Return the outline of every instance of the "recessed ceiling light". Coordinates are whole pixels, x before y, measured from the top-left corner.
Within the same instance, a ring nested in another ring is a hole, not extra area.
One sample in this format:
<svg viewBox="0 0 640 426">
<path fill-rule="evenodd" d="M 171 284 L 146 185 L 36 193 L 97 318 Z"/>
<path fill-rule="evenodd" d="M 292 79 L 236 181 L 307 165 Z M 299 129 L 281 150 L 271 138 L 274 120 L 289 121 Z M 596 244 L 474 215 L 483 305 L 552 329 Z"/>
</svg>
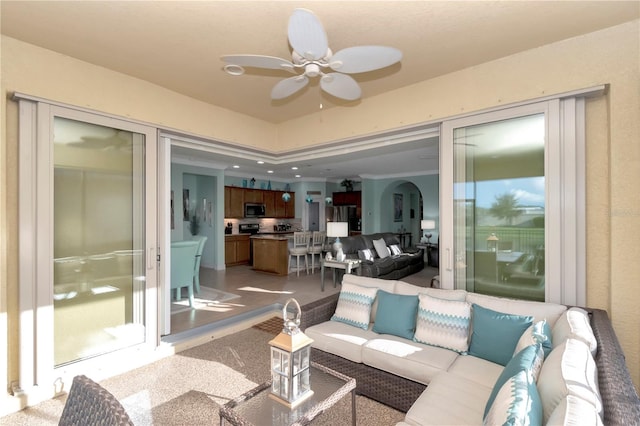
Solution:
<svg viewBox="0 0 640 426">
<path fill-rule="evenodd" d="M 233 165 L 233 168 L 237 168 L 236 169 L 241 167 L 238 165 Z"/>
<path fill-rule="evenodd" d="M 273 170 L 269 170 L 268 169 L 267 173 L 271 174 L 275 172 Z"/>
<path fill-rule="evenodd" d="M 257 164 L 264 164 L 264 161 L 260 160 L 259 161 L 258 159 Z"/>
<path fill-rule="evenodd" d="M 296 178 L 300 178 L 302 176 L 298 174 L 295 175 Z"/>
<path fill-rule="evenodd" d="M 298 170 L 298 167 L 296 166 L 291 167 L 292 170 Z"/>
</svg>

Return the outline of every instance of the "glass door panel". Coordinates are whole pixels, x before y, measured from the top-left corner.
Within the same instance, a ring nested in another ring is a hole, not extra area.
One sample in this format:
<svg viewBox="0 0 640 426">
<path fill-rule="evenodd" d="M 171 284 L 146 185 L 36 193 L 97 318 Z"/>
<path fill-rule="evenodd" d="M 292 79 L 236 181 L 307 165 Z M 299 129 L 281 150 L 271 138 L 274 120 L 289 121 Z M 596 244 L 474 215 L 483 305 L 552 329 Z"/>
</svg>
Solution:
<svg viewBox="0 0 640 426">
<path fill-rule="evenodd" d="M 545 253 L 545 113 L 540 113 L 515 118 L 461 127 L 453 129 L 453 239 L 455 258 L 453 259 L 455 287 L 479 293 L 533 300 L 544 301 Z"/>
<path fill-rule="evenodd" d="M 54 284 L 54 364 L 57 366 L 106 353 L 144 342 L 145 338 L 144 303 L 145 281 L 144 245 L 145 241 L 144 147 L 145 136 L 134 132 L 54 116 L 54 184 L 54 257 L 53 262 Z"/>
</svg>

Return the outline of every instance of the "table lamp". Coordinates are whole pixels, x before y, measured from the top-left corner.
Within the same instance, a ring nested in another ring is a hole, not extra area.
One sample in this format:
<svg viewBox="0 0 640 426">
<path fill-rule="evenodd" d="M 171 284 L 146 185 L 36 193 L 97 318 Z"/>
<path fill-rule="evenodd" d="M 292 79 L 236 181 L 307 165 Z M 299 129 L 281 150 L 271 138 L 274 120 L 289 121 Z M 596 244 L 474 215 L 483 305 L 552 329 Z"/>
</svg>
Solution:
<svg viewBox="0 0 640 426">
<path fill-rule="evenodd" d="M 336 253 L 335 258 L 339 261 L 344 261 L 346 257 L 342 250 L 342 244 L 340 241 L 340 237 L 344 237 L 348 236 L 348 222 L 327 222 L 327 237 L 335 237 L 336 239 L 333 245 L 333 248 Z"/>
<path fill-rule="evenodd" d="M 433 220 L 421 220 L 421 229 L 424 230 L 431 230 L 435 229 L 435 221 Z M 424 236 L 427 240 L 427 244 L 430 244 L 430 239 L 433 235 L 430 233 L 425 233 Z"/>
</svg>

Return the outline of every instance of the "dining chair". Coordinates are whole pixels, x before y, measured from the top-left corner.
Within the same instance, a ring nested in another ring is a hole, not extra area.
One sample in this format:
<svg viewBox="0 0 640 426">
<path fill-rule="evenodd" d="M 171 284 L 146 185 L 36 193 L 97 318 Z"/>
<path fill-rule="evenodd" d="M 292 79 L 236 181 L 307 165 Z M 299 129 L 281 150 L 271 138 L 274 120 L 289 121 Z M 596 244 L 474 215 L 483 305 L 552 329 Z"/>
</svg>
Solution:
<svg viewBox="0 0 640 426">
<path fill-rule="evenodd" d="M 307 274 L 309 273 L 308 268 L 308 253 L 309 241 L 311 236 L 310 232 L 303 231 L 301 232 L 294 232 L 293 239 L 293 246 L 289 250 L 289 264 L 292 265 L 292 258 L 295 257 L 296 259 L 296 268 L 297 276 L 299 276 L 300 268 L 300 257 L 304 257 L 305 267 Z"/>
<path fill-rule="evenodd" d="M 325 239 L 326 239 L 326 231 L 313 231 L 312 235 L 308 249 L 308 253 L 311 258 L 311 273 L 313 274 L 315 271 L 315 258 L 317 254 L 319 261 L 318 266 L 320 268 L 321 261 L 320 256 L 321 258 L 323 252 Z"/>
<path fill-rule="evenodd" d="M 196 255 L 198 248 L 199 242 L 194 240 L 180 241 L 171 243 L 171 283 L 170 288 L 176 291 L 175 300 L 181 301 L 181 288 L 188 287 L 189 306 L 193 308 L 194 296 L 194 275 L 196 259 Z"/>
<path fill-rule="evenodd" d="M 207 241 L 208 237 L 202 236 L 194 236 L 193 239 L 194 241 L 198 241 L 199 243 L 196 255 L 195 263 L 194 276 L 194 290 L 196 294 L 200 294 L 200 283 L 199 278 L 200 266 L 202 255 L 206 241 Z"/>
<path fill-rule="evenodd" d="M 65 405 L 58 424 L 61 426 L 75 426 L 96 425 L 115 426 L 134 425 L 124 408 L 121 404 L 112 394 L 97 383 L 82 374 L 74 377 Z"/>
</svg>

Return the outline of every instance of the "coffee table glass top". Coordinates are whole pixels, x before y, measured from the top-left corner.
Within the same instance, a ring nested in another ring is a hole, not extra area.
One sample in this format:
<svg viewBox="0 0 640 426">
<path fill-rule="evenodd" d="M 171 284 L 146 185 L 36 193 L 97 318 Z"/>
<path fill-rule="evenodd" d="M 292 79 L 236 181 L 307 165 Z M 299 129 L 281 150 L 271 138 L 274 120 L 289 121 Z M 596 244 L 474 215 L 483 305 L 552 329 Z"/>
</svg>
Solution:
<svg viewBox="0 0 640 426">
<path fill-rule="evenodd" d="M 310 380 L 313 394 L 308 398 L 292 409 L 270 396 L 271 379 L 239 397 L 225 404 L 220 410 L 221 425 L 226 421 L 233 425 L 289 425 L 296 422 L 307 423 L 323 412 L 349 393 L 355 390 L 356 383 L 355 379 L 346 376 L 315 363 L 311 363 Z M 351 421 L 355 421 L 355 413 L 353 412 Z M 356 396 L 352 392 L 352 399 Z"/>
</svg>

